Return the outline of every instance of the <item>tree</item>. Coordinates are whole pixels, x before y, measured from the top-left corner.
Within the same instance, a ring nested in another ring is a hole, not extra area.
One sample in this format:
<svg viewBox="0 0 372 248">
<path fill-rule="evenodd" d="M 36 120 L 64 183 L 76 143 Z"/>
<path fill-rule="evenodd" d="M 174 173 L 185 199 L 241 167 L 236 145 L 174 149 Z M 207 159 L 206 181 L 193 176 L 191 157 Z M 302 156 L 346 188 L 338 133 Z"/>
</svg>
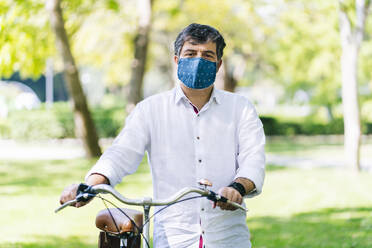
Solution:
<svg viewBox="0 0 372 248">
<path fill-rule="evenodd" d="M 251 68 L 254 68 L 257 61 L 258 55 L 263 47 L 256 44 L 263 44 L 257 37 L 261 37 L 262 27 L 262 19 L 257 15 L 256 6 L 261 6 L 261 1 L 257 0 L 253 1 L 235 0 L 228 1 L 220 0 L 200 1 L 196 0 L 180 1 L 176 1 L 158 0 L 154 12 L 154 35 L 156 39 L 160 32 L 170 38 L 163 40 L 159 38 L 156 40 L 164 46 L 159 49 L 169 51 L 172 43 L 181 29 L 194 22 L 202 24 L 210 25 L 218 29 L 223 35 L 227 44 L 223 58 L 223 66 L 217 76 L 216 83 L 216 87 L 230 91 L 234 91 L 237 85 L 240 84 L 245 73 L 249 73 Z M 170 60 L 172 57 L 164 52 L 166 59 Z M 168 71 L 172 71 L 172 64 L 168 65 Z M 211 11 L 211 6 L 217 6 L 219 7 Z M 163 60 L 163 58 L 156 57 L 157 60 Z"/>
<path fill-rule="evenodd" d="M 129 84 L 130 88 L 128 98 L 129 108 L 136 104 L 143 99 L 143 94 L 142 90 L 143 86 L 143 81 L 145 70 L 147 58 L 147 53 L 149 41 L 149 36 L 151 29 L 151 16 L 153 0 L 139 0 L 138 5 L 139 15 L 139 19 L 137 32 L 134 39 L 134 58 L 132 62 L 131 69 L 131 78 Z"/>
<path fill-rule="evenodd" d="M 339 56 L 340 52 L 338 31 L 337 30 L 337 14 L 336 10 L 337 4 L 332 1 L 324 1 L 316 0 L 312 1 L 300 0 L 289 0 L 284 3 L 281 1 L 277 1 L 276 11 L 271 14 L 267 14 L 268 24 L 274 24 L 268 28 L 268 38 L 265 42 L 266 51 L 264 54 L 264 61 L 271 66 L 267 73 L 285 88 L 285 101 L 290 102 L 298 90 L 305 91 L 308 95 L 315 114 L 322 107 L 328 110 L 329 122 L 333 117 L 333 107 L 341 101 L 338 91 L 340 87 L 339 70 Z"/>
<path fill-rule="evenodd" d="M 88 107 L 85 95 L 80 82 L 78 69 L 71 51 L 67 34 L 64 25 L 61 6 L 61 0 L 49 0 L 47 3 L 47 8 L 50 12 L 50 21 L 55 35 L 56 43 L 59 53 L 63 60 L 64 74 L 73 103 L 75 126 L 75 132 L 77 137 L 82 139 L 88 157 L 96 157 L 101 155 L 101 150 L 98 144 L 98 138 L 94 123 L 91 117 Z"/>
<path fill-rule="evenodd" d="M 51 32 L 43 32 L 48 29 L 47 18 L 44 8 L 44 4 L 39 1 L 4 1 L 0 0 L 0 77 L 9 77 L 16 71 L 20 72 L 21 77 L 32 77 L 36 79 L 44 72 L 46 59 L 54 52 L 53 47 L 49 45 L 52 41 Z"/>
<path fill-rule="evenodd" d="M 64 15 L 66 16 L 65 23 L 71 43 L 71 48 L 77 63 L 91 68 L 102 73 L 102 81 L 109 90 L 113 89 L 121 91 L 129 82 L 131 74 L 131 63 L 133 55 L 133 41 L 137 28 L 136 15 L 136 0 L 123 0 L 119 1 L 111 0 L 88 2 L 84 0 L 77 8 L 73 6 L 71 1 L 67 2 L 64 1 Z M 85 4 L 90 4 L 87 14 L 81 12 L 81 5 L 86 8 Z M 75 24 L 77 20 L 80 20 L 80 24 Z M 124 103 L 126 97 L 122 97 Z M 108 2 L 111 5 L 107 6 Z"/>
<path fill-rule="evenodd" d="M 339 18 L 340 34 L 342 50 L 341 61 L 342 83 L 342 96 L 344 115 L 344 146 L 348 164 L 358 170 L 360 170 L 360 155 L 361 133 L 360 112 L 358 90 L 358 79 L 357 75 L 358 69 L 358 62 L 359 52 L 364 34 L 366 19 L 368 15 L 368 11 L 371 1 L 369 0 L 357 0 L 353 1 L 339 0 Z"/>
</svg>

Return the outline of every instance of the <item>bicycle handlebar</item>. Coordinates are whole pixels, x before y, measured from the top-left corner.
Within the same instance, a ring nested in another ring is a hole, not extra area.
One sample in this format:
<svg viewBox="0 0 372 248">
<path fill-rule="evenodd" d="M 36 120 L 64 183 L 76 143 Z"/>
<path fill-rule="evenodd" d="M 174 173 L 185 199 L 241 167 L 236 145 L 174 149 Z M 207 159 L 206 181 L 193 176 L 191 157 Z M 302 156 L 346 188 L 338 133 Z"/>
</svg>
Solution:
<svg viewBox="0 0 372 248">
<path fill-rule="evenodd" d="M 79 193 L 76 199 L 66 202 L 54 211 L 56 213 L 68 206 L 72 205 L 80 201 L 88 200 L 94 196 L 99 193 L 107 193 L 113 196 L 119 201 L 123 203 L 128 205 L 145 206 L 161 206 L 173 204 L 179 200 L 184 196 L 191 193 L 196 193 L 202 196 L 206 197 L 210 200 L 215 202 L 219 201 L 228 203 L 235 207 L 244 211 L 248 211 L 246 208 L 239 204 L 231 201 L 207 189 L 202 189 L 194 187 L 187 187 L 182 189 L 169 198 L 162 200 L 157 200 L 153 201 L 152 198 L 148 197 L 136 199 L 130 199 L 123 196 L 116 190 L 112 187 L 108 185 L 104 184 L 100 184 L 87 188 L 88 192 Z"/>
</svg>

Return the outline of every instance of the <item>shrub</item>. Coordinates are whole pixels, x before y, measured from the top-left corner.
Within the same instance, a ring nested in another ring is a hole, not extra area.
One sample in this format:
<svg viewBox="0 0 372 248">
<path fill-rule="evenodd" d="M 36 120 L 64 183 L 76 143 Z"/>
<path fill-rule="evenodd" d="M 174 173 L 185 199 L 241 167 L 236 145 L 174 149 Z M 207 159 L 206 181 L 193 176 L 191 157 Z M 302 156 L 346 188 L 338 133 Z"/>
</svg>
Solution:
<svg viewBox="0 0 372 248">
<path fill-rule="evenodd" d="M 70 138 L 75 137 L 74 130 L 74 120 L 72 111 L 68 103 L 55 103 L 52 108 L 48 109 L 43 106 L 42 108 L 35 110 L 23 110 L 11 112 L 6 120 L 0 120 L 0 138 L 19 139 L 38 139 L 61 138 Z M 96 126 L 99 137 L 113 137 L 117 135 L 122 127 L 124 122 L 125 116 L 124 108 L 115 107 L 107 109 L 99 108 L 93 108 L 91 109 L 94 122 Z"/>
<path fill-rule="evenodd" d="M 74 132 L 74 120 L 72 110 L 68 103 L 56 103 L 49 109 L 44 106 L 36 110 L 12 111 L 7 119 L 0 119 L 0 138 L 19 139 L 38 139 L 61 138 L 70 138 L 75 137 Z M 260 118 L 264 127 L 265 134 L 269 136 L 276 135 L 318 135 L 343 134 L 343 119 L 339 118 L 327 123 L 322 123 L 310 119 L 284 120 L 268 116 L 261 116 Z M 93 119 L 95 123 L 99 137 L 113 137 L 117 136 L 123 126 L 126 115 L 124 107 L 111 107 L 107 108 L 97 107 L 91 109 Z M 363 122 L 362 128 L 363 134 L 372 134 L 372 123 Z"/>
<path fill-rule="evenodd" d="M 265 134 L 269 136 L 272 135 L 321 135 L 340 134 L 344 134 L 344 126 L 343 119 L 337 118 L 328 123 L 320 123 L 316 121 L 309 119 L 300 119 L 293 121 L 281 120 L 273 117 L 263 116 L 260 118 L 263 124 L 264 128 Z M 372 123 L 364 122 L 362 124 L 362 130 L 363 134 L 372 134 Z"/>
<path fill-rule="evenodd" d="M 98 108 L 93 111 L 93 118 L 96 125 L 97 131 L 100 137 L 113 137 L 117 136 L 124 124 L 125 117 L 125 113 L 124 108 L 114 108 L 106 109 Z"/>
<path fill-rule="evenodd" d="M 278 135 L 279 130 L 277 128 L 278 124 L 275 118 L 272 117 L 262 116 L 260 118 L 263 125 L 264 131 L 266 135 Z"/>
</svg>

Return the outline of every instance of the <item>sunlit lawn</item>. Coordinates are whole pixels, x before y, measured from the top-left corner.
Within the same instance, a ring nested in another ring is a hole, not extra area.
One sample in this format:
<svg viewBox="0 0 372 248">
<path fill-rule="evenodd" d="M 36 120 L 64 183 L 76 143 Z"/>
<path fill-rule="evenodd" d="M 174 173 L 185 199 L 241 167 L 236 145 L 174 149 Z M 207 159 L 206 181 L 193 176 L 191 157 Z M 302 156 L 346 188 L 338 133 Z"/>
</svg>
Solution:
<svg viewBox="0 0 372 248">
<path fill-rule="evenodd" d="M 343 136 L 298 136 L 294 137 L 268 137 L 267 140 L 266 152 L 278 155 L 293 156 L 315 158 L 328 158 L 334 156 L 338 158 L 343 156 Z M 364 136 L 362 141 L 361 150 L 361 159 L 372 159 L 372 136 Z"/>
<path fill-rule="evenodd" d="M 98 232 L 95 226 L 95 217 L 97 212 L 105 207 L 98 198 L 84 208 L 68 208 L 57 214 L 53 211 L 59 204 L 59 194 L 66 185 L 83 180 L 86 172 L 95 161 L 81 159 L 73 160 L 35 161 L 0 161 L 0 214 L 1 218 L 0 231 L 0 247 L 97 247 Z M 128 177 L 125 183 L 122 183 L 118 189 L 128 197 L 145 196 L 151 194 L 151 177 L 146 166 L 142 165 L 135 175 Z"/>
<path fill-rule="evenodd" d="M 336 248 L 343 247 L 358 247 L 363 248 L 372 247 L 372 174 L 363 173 L 359 175 L 336 169 L 314 169 L 310 170 L 273 168 L 267 175 L 266 182 L 263 194 L 247 202 L 251 210 L 247 222 L 251 229 L 254 247 L 332 247 Z"/>
<path fill-rule="evenodd" d="M 364 173 L 357 175 L 342 170 L 328 169 L 300 170 L 269 166 L 263 194 L 253 199 L 247 199 L 246 203 L 249 208 L 247 222 L 251 230 L 254 247 L 363 247 L 372 247 L 372 174 Z M 96 213 L 105 206 L 97 199 L 87 206 L 79 209 L 69 208 L 57 214 L 52 211 L 58 206 L 59 195 L 66 184 L 81 181 L 88 169 L 94 162 L 82 159 L 75 160 L 43 161 L 0 161 L 0 168 L 0 247 L 97 247 L 97 231 L 94 224 Z M 151 178 L 146 164 L 142 164 L 136 174 L 131 176 L 120 185 L 118 190 L 129 197 L 139 197 L 151 194 Z"/>
</svg>

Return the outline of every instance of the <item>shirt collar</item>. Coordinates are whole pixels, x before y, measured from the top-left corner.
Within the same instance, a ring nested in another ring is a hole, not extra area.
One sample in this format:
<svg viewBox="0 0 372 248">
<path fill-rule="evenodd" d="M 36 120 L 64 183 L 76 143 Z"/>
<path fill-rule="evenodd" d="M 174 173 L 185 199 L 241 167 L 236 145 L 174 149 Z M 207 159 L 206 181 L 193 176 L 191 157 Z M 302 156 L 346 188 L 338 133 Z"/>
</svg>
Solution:
<svg viewBox="0 0 372 248">
<path fill-rule="evenodd" d="M 222 96 L 221 91 L 214 86 L 213 89 L 211 96 L 211 99 L 216 100 L 214 101 L 218 104 L 221 104 L 221 100 Z"/>
<path fill-rule="evenodd" d="M 178 81 L 177 81 L 175 89 L 175 104 L 179 104 L 178 103 L 181 99 L 185 99 L 188 100 L 183 91 L 180 85 L 182 83 Z M 221 91 L 214 86 L 212 92 L 211 96 L 209 101 L 214 100 L 217 104 L 221 104 L 221 100 L 222 96 Z"/>
<path fill-rule="evenodd" d="M 180 85 L 180 82 L 178 81 L 176 82 L 175 93 L 175 102 L 177 105 L 179 101 L 183 98 L 183 99 L 187 99 L 187 98 L 184 93 Z"/>
</svg>

